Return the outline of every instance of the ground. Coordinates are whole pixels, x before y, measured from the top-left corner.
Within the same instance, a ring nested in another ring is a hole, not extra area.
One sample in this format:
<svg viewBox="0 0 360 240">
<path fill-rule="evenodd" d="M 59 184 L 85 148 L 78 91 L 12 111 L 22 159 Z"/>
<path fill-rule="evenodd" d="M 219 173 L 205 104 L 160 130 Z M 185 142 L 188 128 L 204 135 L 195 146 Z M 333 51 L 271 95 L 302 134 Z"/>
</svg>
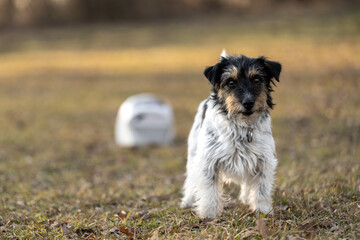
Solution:
<svg viewBox="0 0 360 240">
<path fill-rule="evenodd" d="M 355 10 L 332 13 L 280 16 L 207 18 L 194 20 L 162 22 L 63 27 L 48 29 L 27 29 L 5 30 L 0 33 L 0 237 L 6 239 L 38 238 L 43 239 L 83 238 L 87 239 L 108 238 L 222 239 L 262 238 L 299 239 L 360 238 L 360 96 L 360 12 Z M 186 160 L 186 140 L 199 102 L 208 96 L 210 85 L 202 74 L 203 68 L 216 62 L 223 47 L 231 54 L 243 54 L 254 57 L 263 55 L 282 63 L 283 71 L 274 93 L 275 108 L 271 113 L 279 163 L 277 168 L 273 216 L 257 216 L 236 200 L 239 189 L 232 185 L 226 186 L 229 203 L 221 216 L 213 220 L 201 220 L 189 210 L 180 210 L 178 206 L 184 177 Z M 177 133 L 174 144 L 169 147 L 150 147 L 134 149 L 119 148 L 114 144 L 113 128 L 118 107 L 128 96 L 140 92 L 151 92 L 167 100 L 174 107 Z"/>
</svg>

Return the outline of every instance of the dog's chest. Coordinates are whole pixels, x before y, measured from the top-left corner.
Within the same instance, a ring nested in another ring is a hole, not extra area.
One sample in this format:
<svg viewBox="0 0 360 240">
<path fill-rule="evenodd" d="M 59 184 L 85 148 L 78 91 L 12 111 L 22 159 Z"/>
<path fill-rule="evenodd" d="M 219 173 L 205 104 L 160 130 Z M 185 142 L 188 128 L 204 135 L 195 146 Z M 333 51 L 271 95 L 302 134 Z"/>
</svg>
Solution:
<svg viewBox="0 0 360 240">
<path fill-rule="evenodd" d="M 255 129 L 253 131 L 252 129 L 253 139 L 249 139 L 249 129 L 245 127 L 231 126 L 226 127 L 217 129 L 217 144 L 214 144 L 213 148 L 214 157 L 217 157 L 217 161 L 219 161 L 219 165 L 227 172 L 231 174 L 234 173 L 238 175 L 240 172 L 241 174 L 245 171 L 256 174 L 257 170 L 258 171 L 262 161 L 266 158 L 265 155 L 267 151 L 266 148 L 267 144 L 261 140 L 262 133 Z"/>
<path fill-rule="evenodd" d="M 249 130 L 245 128 L 229 128 L 225 130 L 220 130 L 219 135 L 219 141 L 225 149 L 224 153 L 227 153 L 227 155 L 235 160 L 240 160 L 254 158 L 257 154 L 254 148 L 255 148 L 256 143 L 251 140 L 249 136 Z"/>
</svg>

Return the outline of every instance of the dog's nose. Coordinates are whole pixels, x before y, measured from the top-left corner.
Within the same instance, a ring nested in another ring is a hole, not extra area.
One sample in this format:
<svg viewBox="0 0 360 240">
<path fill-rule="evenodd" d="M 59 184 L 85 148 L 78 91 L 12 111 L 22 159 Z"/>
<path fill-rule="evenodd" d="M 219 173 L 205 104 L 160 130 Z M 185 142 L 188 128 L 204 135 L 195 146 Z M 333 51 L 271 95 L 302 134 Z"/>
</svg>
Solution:
<svg viewBox="0 0 360 240">
<path fill-rule="evenodd" d="M 245 99 L 242 103 L 242 104 L 246 110 L 251 110 L 254 105 L 254 101 L 250 99 Z"/>
</svg>

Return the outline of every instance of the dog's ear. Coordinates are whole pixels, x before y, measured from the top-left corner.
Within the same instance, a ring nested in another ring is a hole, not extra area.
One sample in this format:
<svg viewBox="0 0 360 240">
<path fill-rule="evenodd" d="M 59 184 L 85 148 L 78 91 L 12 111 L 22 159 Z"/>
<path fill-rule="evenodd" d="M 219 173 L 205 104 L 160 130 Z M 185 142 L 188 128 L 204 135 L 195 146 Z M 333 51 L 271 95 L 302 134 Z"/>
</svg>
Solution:
<svg viewBox="0 0 360 240">
<path fill-rule="evenodd" d="M 208 67 L 204 70 L 204 74 L 206 77 L 215 88 L 215 86 L 218 82 L 219 84 L 221 73 L 222 75 L 223 68 L 227 63 L 228 62 L 228 58 L 229 56 L 223 51 L 220 57 L 220 61 L 216 64 L 213 66 Z"/>
<path fill-rule="evenodd" d="M 282 68 L 281 64 L 277 62 L 273 61 L 266 60 L 264 57 L 264 65 L 267 71 L 271 78 L 274 78 L 279 82 L 280 73 Z"/>
<path fill-rule="evenodd" d="M 220 63 L 217 63 L 216 65 L 208 67 L 204 70 L 204 74 L 209 81 L 214 87 L 220 80 Z"/>
<path fill-rule="evenodd" d="M 216 69 L 215 71 L 216 66 L 217 65 L 208 67 L 204 70 L 204 74 L 205 76 L 210 82 L 214 87 L 216 81 L 215 78 L 216 73 L 215 75 Z"/>
</svg>

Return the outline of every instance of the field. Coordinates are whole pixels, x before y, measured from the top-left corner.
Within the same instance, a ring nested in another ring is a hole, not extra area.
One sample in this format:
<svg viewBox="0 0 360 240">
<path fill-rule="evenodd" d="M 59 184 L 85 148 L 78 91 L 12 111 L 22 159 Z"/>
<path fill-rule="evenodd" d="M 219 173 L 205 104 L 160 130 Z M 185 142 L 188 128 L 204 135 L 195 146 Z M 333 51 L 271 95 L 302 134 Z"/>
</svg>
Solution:
<svg viewBox="0 0 360 240">
<path fill-rule="evenodd" d="M 0 239 L 64 239 L 69 238 L 100 239 L 159 239 L 259 239 L 263 237 L 286 239 L 314 238 L 319 239 L 360 239 L 360 12 L 356 10 L 336 13 L 253 18 L 249 17 L 204 19 L 178 21 L 68 27 L 48 29 L 19 29 L 0 32 Z M 198 103 L 209 94 L 210 85 L 202 74 L 203 68 L 216 62 L 223 47 L 232 54 L 239 53 L 254 57 L 263 55 L 282 63 L 283 69 L 274 97 L 276 105 L 272 113 L 274 134 L 279 162 L 274 193 L 274 216 L 257 216 L 236 200 L 239 189 L 232 185 L 226 187 L 230 201 L 221 217 L 213 220 L 202 221 L 191 212 L 179 209 L 186 159 L 186 140 Z M 113 132 L 116 110 L 127 97 L 140 92 L 151 92 L 167 100 L 175 110 L 177 137 L 172 147 L 152 147 L 133 149 L 123 149 L 115 146 Z"/>
</svg>

